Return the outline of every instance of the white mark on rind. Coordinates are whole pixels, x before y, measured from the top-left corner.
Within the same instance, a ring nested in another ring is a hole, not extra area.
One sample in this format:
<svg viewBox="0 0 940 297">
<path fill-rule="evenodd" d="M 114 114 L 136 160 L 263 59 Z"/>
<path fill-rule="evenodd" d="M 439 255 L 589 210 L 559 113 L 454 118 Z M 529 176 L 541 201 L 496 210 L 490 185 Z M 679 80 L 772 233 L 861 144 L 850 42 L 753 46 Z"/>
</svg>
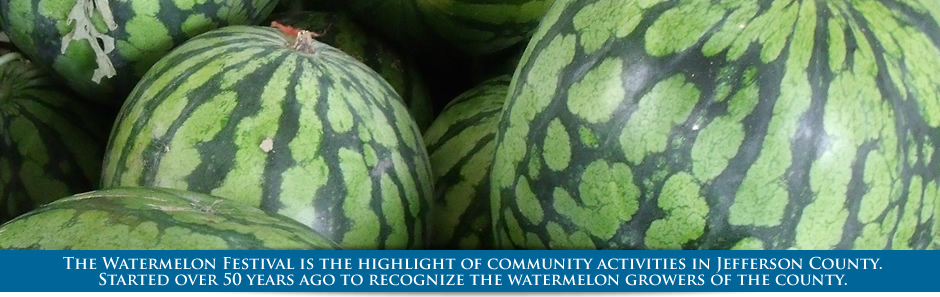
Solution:
<svg viewBox="0 0 940 297">
<path fill-rule="evenodd" d="M 261 143 L 259 147 L 266 153 L 272 152 L 273 150 L 273 139 L 269 138 L 265 138 Z"/>
</svg>

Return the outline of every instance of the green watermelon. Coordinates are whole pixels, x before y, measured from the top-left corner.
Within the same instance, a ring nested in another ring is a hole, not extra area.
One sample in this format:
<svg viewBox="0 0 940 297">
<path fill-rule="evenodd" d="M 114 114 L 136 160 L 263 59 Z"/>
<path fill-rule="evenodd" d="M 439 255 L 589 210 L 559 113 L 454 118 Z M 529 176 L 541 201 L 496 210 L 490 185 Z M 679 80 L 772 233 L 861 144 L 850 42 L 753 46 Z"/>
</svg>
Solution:
<svg viewBox="0 0 940 297">
<path fill-rule="evenodd" d="M 61 199 L 42 207 L 0 226 L 0 249 L 102 250 L 235 250 L 280 249 L 337 249 L 336 244 L 302 224 L 280 215 L 265 212 L 257 208 L 212 196 L 179 190 L 154 188 L 117 188 L 79 194 Z"/>
<path fill-rule="evenodd" d="M 82 104 L 75 100 L 78 96 L 64 89 L 36 65 L 29 62 L 18 53 L 7 53 L 0 56 L 0 224 L 55 199 L 91 190 L 98 186 L 102 160 L 112 117 L 96 110 L 95 106 Z"/>
<path fill-rule="evenodd" d="M 347 7 L 358 19 L 393 39 L 401 44 L 421 52 L 438 54 L 442 52 L 454 52 L 449 54 L 481 55 L 495 52 L 509 47 L 523 41 L 529 37 L 552 2 L 548 0 L 367 0 L 348 0 Z"/>
<path fill-rule="evenodd" d="M 494 228 L 499 246 L 507 248 L 652 249 L 940 249 L 940 115 L 940 6 L 922 1 L 669 1 L 557 0 L 534 35 L 515 74 L 499 127 L 491 179 Z"/>
<path fill-rule="evenodd" d="M 192 37 L 215 28 L 231 25 L 257 24 L 268 16 L 278 0 L 222 0 L 216 1 L 128 0 L 101 1 L 97 0 L 0 0 L 0 26 L 18 47 L 32 59 L 43 66 L 54 69 L 67 82 L 68 86 L 91 100 L 119 106 L 141 77 L 156 61 L 168 53 L 171 49 Z M 109 3 L 98 7 L 97 3 Z"/>
<path fill-rule="evenodd" d="M 290 34 L 268 27 L 230 26 L 200 35 L 174 50 L 156 64 L 144 77 L 123 107 L 113 130 L 105 157 L 102 182 L 104 187 L 149 186 L 181 189 L 228 198 L 288 216 L 324 234 L 346 249 L 399 249 L 424 247 L 423 218 L 431 192 L 430 168 L 421 135 L 414 121 L 391 86 L 374 71 L 354 58 L 330 46 L 311 39 L 312 33 L 305 31 Z"/>
<path fill-rule="evenodd" d="M 430 158 L 435 194 L 430 205 L 428 221 L 434 223 L 429 225 L 430 246 L 434 248 L 453 249 L 493 249 L 492 221 L 490 216 L 489 175 L 495 146 L 494 142 L 501 110 L 506 98 L 511 76 L 504 75 L 486 81 L 456 98 L 444 109 L 425 134 L 424 138 Z"/>
<path fill-rule="evenodd" d="M 318 33 L 317 41 L 330 45 L 356 58 L 380 74 L 399 94 L 415 119 L 422 132 L 429 126 L 433 117 L 433 110 L 429 96 L 422 78 L 410 56 L 403 55 L 395 48 L 367 32 L 357 24 L 347 14 L 340 12 L 327 12 L 305 11 L 299 12 L 277 14 L 271 17 L 274 21 L 300 29 Z"/>
</svg>

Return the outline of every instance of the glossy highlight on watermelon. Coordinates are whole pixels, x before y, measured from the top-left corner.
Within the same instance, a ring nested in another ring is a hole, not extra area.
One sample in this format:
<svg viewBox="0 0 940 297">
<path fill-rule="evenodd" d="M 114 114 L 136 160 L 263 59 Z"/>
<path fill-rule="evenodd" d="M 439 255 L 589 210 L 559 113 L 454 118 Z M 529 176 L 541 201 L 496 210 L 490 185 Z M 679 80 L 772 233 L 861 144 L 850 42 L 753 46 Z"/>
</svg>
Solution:
<svg viewBox="0 0 940 297">
<path fill-rule="evenodd" d="M 59 198 L 94 189 L 99 184 L 101 167 L 111 117 L 100 111 L 102 107 L 81 103 L 76 94 L 60 88 L 58 83 L 47 73 L 17 53 L 5 53 L 0 58 L 0 224 L 31 210 Z"/>
<path fill-rule="evenodd" d="M 504 104 L 511 76 L 503 75 L 486 81 L 456 98 L 446 107 L 424 135 L 424 139 L 428 149 L 435 186 L 435 195 L 431 203 L 428 220 L 435 223 L 429 225 L 430 247 L 448 249 L 493 249 L 492 221 L 490 212 L 489 183 L 489 176 L 495 144 L 494 142 L 501 111 Z"/>
<path fill-rule="evenodd" d="M 207 195 L 171 189 L 149 188 L 118 188 L 78 194 L 58 200 L 0 226 L 0 249 L 96 250 L 224 250 L 299 249 L 337 249 L 336 244 L 302 224 L 280 215 L 268 213 L 254 207 Z"/>
<path fill-rule="evenodd" d="M 934 4 L 923 1 L 669 1 L 557 0 L 539 27 L 517 69 L 499 128 L 492 179 L 494 227 L 500 245 L 507 248 L 656 249 L 939 249 L 940 245 L 940 150 L 936 149 L 940 136 L 940 12 Z"/>
<path fill-rule="evenodd" d="M 311 39 L 312 33 L 305 31 L 289 34 L 269 27 L 231 26 L 202 34 L 181 46 L 159 61 L 144 77 L 123 107 L 113 130 L 105 158 L 102 182 L 104 187 L 149 186 L 181 189 L 228 198 L 288 216 L 326 235 L 345 249 L 394 249 L 421 248 L 425 245 L 424 218 L 432 187 L 426 151 L 417 126 L 398 95 L 377 73 L 354 58 L 330 46 Z"/>
<path fill-rule="evenodd" d="M 0 28 L 7 32 L 13 43 L 35 62 L 52 69 L 65 80 L 70 88 L 93 101 L 119 106 L 143 74 L 159 59 L 168 53 L 172 48 L 201 33 L 217 28 L 230 25 L 256 25 L 269 16 L 277 0 L 227 0 L 205 1 L 151 0 L 119 0 L 107 1 L 85 0 L 0 0 Z M 97 3 L 109 3 L 98 7 Z"/>
</svg>

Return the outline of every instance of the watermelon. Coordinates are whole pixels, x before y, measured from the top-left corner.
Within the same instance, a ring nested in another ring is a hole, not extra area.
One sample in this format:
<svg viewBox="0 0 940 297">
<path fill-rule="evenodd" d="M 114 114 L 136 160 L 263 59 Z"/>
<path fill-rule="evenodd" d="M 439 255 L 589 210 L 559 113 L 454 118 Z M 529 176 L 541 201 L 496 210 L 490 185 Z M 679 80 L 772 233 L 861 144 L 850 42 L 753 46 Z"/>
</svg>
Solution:
<svg viewBox="0 0 940 297">
<path fill-rule="evenodd" d="M 347 7 L 358 19 L 403 45 L 421 52 L 438 54 L 445 51 L 451 54 L 474 55 L 489 54 L 522 42 L 532 34 L 545 12 L 551 4 L 549 0 L 384 0 L 348 0 Z"/>
<path fill-rule="evenodd" d="M 102 183 L 105 188 L 125 186 L 148 186 L 180 189 L 224 197 L 285 215 L 315 229 L 347 249 L 399 249 L 424 247 L 425 233 L 422 219 L 432 187 L 426 151 L 417 126 L 393 88 L 374 71 L 354 58 L 328 45 L 311 39 L 312 32 L 249 26 L 230 26 L 205 33 L 180 46 L 158 62 L 144 77 L 123 106 L 114 127 L 105 156 Z"/>
<path fill-rule="evenodd" d="M 15 52 L 0 55 L 0 224 L 55 199 L 94 189 L 98 184 L 108 131 L 113 117 L 99 111 L 95 106 L 78 103 L 77 95 L 65 90 L 44 71 Z"/>
<path fill-rule="evenodd" d="M 0 249 L 101 250 L 246 250 L 273 249 L 338 249 L 335 243 L 304 225 L 283 216 L 265 212 L 257 208 L 213 196 L 178 190 L 154 188 L 118 188 L 78 194 L 57 200 L 0 226 Z"/>
<path fill-rule="evenodd" d="M 254 25 L 268 17 L 277 0 L 225 0 L 215 1 L 129 0 L 102 1 L 98 0 L 0 0 L 0 26 L 17 46 L 35 62 L 52 69 L 65 80 L 68 86 L 87 98 L 115 106 L 119 106 L 141 77 L 154 63 L 176 46 L 188 39 L 215 28 L 230 25 L 249 24 Z M 97 3 L 109 3 L 98 7 Z"/>
<path fill-rule="evenodd" d="M 380 74 L 399 94 L 415 119 L 422 132 L 429 126 L 433 118 L 431 102 L 423 80 L 410 56 L 403 55 L 397 49 L 367 32 L 345 13 L 339 12 L 327 12 L 306 11 L 278 14 L 271 16 L 273 20 L 286 25 L 318 33 L 317 41 L 330 45 L 356 58 Z"/>
<path fill-rule="evenodd" d="M 514 77 L 499 126 L 491 178 L 494 230 L 501 248 L 598 249 L 940 249 L 940 123 L 940 10 L 934 5 L 918 1 L 665 1 L 556 0 L 529 44 Z"/>
<path fill-rule="evenodd" d="M 447 105 L 425 134 L 424 138 L 430 158 L 435 191 L 428 215 L 430 239 L 429 245 L 434 248 L 451 249 L 493 249 L 492 221 L 490 216 L 489 175 L 493 157 L 495 137 L 502 107 L 506 97 L 511 76 L 504 75 L 486 81 L 456 98 Z"/>
</svg>

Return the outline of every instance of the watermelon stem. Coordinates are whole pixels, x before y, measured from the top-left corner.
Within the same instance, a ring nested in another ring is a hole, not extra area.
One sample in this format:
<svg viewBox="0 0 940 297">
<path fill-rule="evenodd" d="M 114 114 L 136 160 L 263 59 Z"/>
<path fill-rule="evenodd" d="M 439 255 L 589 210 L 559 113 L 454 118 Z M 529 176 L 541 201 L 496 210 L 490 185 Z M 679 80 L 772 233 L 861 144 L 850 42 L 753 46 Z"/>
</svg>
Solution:
<svg viewBox="0 0 940 297">
<path fill-rule="evenodd" d="M 305 53 L 312 54 L 316 52 L 315 43 L 313 42 L 314 38 L 321 36 L 314 32 L 295 28 L 291 26 L 282 24 L 273 20 L 270 26 L 282 31 L 288 38 L 288 45 L 293 49 Z"/>
<path fill-rule="evenodd" d="M 276 21 L 272 21 L 271 26 L 282 31 L 285 35 L 290 36 L 297 36 L 300 31 L 300 30 L 295 28 L 291 26 L 282 24 Z"/>
</svg>

